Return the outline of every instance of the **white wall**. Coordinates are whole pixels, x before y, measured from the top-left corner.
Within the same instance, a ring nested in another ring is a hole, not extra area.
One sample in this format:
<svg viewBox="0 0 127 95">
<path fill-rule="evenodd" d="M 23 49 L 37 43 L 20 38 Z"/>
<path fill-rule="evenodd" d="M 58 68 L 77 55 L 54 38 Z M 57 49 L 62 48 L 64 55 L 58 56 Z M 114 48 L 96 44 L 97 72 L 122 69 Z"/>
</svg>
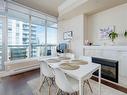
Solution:
<svg viewBox="0 0 127 95">
<path fill-rule="evenodd" d="M 83 35 L 84 31 L 84 15 L 80 15 L 75 17 L 74 17 L 68 20 L 63 20 L 58 22 L 58 42 L 63 41 L 63 36 L 64 32 L 71 31 L 73 32 L 73 38 L 71 42 L 71 46 L 72 52 L 76 54 L 76 57 L 83 55 L 83 37 L 84 33 Z"/>
<path fill-rule="evenodd" d="M 98 44 L 102 44 L 106 43 L 107 45 L 112 43 L 110 39 L 103 40 L 105 39 L 100 39 L 99 29 L 102 28 L 110 26 L 114 26 L 114 24 L 116 28 L 116 32 L 120 35 L 119 36 L 116 40 L 116 44 L 123 45 L 127 45 L 127 40 L 123 35 L 125 31 L 126 29 L 127 31 L 127 11 L 126 13 L 127 8 L 127 4 L 124 4 L 101 12 L 88 16 L 80 15 L 72 18 L 68 20 L 66 20 L 58 21 L 58 42 L 62 41 L 63 39 L 63 33 L 69 31 L 73 31 L 74 35 L 74 36 L 71 43 L 71 47 L 73 52 L 78 56 L 83 54 L 83 48 L 82 48 L 84 40 L 87 39 L 93 42 Z"/>
<path fill-rule="evenodd" d="M 108 40 L 104 40 L 100 39 L 99 33 L 99 29 L 101 28 L 115 25 L 116 29 L 116 31 L 119 35 L 119 37 L 116 41 L 116 44 L 123 45 L 127 45 L 127 39 L 125 39 L 125 37 L 123 35 L 125 31 L 126 29 L 127 31 L 127 4 L 123 4 L 123 5 L 118 6 L 107 10 L 102 12 L 100 12 L 96 14 L 88 16 L 88 32 L 87 30 L 88 34 L 87 32 L 88 40 L 89 40 L 98 44 L 102 44 L 106 43 L 107 44 L 111 43 L 111 40 L 107 39 Z"/>
</svg>

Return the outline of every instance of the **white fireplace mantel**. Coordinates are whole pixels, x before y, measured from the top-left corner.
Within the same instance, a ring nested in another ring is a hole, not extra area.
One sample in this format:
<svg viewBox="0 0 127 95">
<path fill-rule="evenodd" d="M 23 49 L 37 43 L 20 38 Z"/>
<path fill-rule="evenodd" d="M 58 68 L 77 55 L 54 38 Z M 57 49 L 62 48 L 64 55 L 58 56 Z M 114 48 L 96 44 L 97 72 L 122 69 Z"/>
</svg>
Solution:
<svg viewBox="0 0 127 95">
<path fill-rule="evenodd" d="M 123 51 L 127 52 L 127 46 L 84 46 L 85 49 L 97 49 L 110 50 Z"/>
<path fill-rule="evenodd" d="M 119 62 L 119 82 L 124 83 L 125 85 L 125 81 L 123 82 L 121 78 L 126 78 L 127 81 L 127 46 L 83 46 L 84 51 L 84 55 L 86 56 L 90 56 L 102 58 L 116 60 L 120 61 Z M 127 84 L 126 85 L 127 87 Z"/>
</svg>

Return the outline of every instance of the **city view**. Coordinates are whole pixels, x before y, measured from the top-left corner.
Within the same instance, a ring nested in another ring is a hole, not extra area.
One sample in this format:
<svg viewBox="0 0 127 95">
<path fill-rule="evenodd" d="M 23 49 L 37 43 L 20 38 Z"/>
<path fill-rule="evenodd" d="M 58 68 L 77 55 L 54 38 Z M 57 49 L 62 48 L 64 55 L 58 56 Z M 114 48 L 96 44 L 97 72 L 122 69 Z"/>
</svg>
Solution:
<svg viewBox="0 0 127 95">
<path fill-rule="evenodd" d="M 46 28 L 47 30 L 47 37 L 45 37 L 45 30 L 45 26 L 40 24 L 31 24 L 31 30 L 30 30 L 29 25 L 29 23 L 18 20 L 13 19 L 9 18 L 8 21 L 8 39 L 7 56 L 7 60 L 13 60 L 22 59 L 30 57 L 38 57 L 47 55 L 49 56 L 54 54 L 56 49 L 57 39 L 57 26 L 55 26 L 52 24 L 54 26 L 49 26 Z M 2 23 L 0 23 L 0 41 L 1 47 L 0 52 L 2 56 L 2 54 Z M 45 42 L 45 38 L 47 38 L 47 47 L 45 43 Z M 2 57 L 1 55 L 0 57 L 2 60 Z M 31 33 L 29 32 L 30 31 L 31 31 Z"/>
<path fill-rule="evenodd" d="M 51 55 L 51 53 L 50 54 L 46 54 L 45 53 L 50 51 L 51 52 L 51 48 L 55 45 L 56 45 L 57 41 L 57 30 L 55 28 L 47 27 L 47 45 L 50 45 L 46 47 L 48 48 L 46 50 L 45 47 L 46 49 L 45 44 L 45 26 L 39 25 L 31 24 L 31 34 L 29 32 L 30 31 L 29 28 L 29 23 L 27 23 L 20 21 L 9 19 L 8 22 L 8 45 L 17 46 L 19 47 L 15 47 L 8 49 L 11 51 L 9 51 L 11 55 L 10 59 L 14 60 L 12 59 L 18 58 L 19 60 L 19 57 L 24 58 L 29 56 L 29 43 L 30 41 L 28 40 L 31 40 L 31 53 L 31 57 L 37 57 L 47 55 Z M 30 35 L 31 35 L 31 39 L 30 38 L 29 34 Z M 20 53 L 19 55 L 18 53 L 19 53 Z M 18 55 L 17 57 L 17 53 Z"/>
</svg>

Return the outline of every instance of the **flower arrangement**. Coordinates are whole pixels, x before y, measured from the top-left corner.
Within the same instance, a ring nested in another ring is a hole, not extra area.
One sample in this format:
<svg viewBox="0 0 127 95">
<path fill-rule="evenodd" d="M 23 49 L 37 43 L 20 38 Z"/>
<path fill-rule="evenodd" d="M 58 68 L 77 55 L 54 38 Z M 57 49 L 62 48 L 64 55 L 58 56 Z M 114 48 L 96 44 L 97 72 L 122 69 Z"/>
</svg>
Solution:
<svg viewBox="0 0 127 95">
<path fill-rule="evenodd" d="M 109 34 L 113 31 L 114 27 L 112 26 L 108 26 L 110 27 L 102 28 L 100 30 L 100 37 L 103 39 L 107 39 Z"/>
</svg>

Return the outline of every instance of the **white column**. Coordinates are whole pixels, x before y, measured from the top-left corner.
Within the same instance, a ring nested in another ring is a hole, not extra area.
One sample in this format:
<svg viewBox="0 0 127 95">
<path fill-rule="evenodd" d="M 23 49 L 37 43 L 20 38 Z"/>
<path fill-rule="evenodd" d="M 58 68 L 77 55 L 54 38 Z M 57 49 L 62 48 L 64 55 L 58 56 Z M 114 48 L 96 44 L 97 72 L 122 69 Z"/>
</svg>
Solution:
<svg viewBox="0 0 127 95">
<path fill-rule="evenodd" d="M 46 49 L 45 54 L 46 56 L 47 54 L 47 20 L 45 20 L 45 51 Z"/>
<path fill-rule="evenodd" d="M 29 57 L 31 57 L 31 49 L 32 51 L 31 47 L 32 43 L 31 45 L 31 36 L 32 32 L 31 34 L 32 30 L 31 32 L 31 26 L 32 22 L 31 15 L 29 17 Z"/>
</svg>

